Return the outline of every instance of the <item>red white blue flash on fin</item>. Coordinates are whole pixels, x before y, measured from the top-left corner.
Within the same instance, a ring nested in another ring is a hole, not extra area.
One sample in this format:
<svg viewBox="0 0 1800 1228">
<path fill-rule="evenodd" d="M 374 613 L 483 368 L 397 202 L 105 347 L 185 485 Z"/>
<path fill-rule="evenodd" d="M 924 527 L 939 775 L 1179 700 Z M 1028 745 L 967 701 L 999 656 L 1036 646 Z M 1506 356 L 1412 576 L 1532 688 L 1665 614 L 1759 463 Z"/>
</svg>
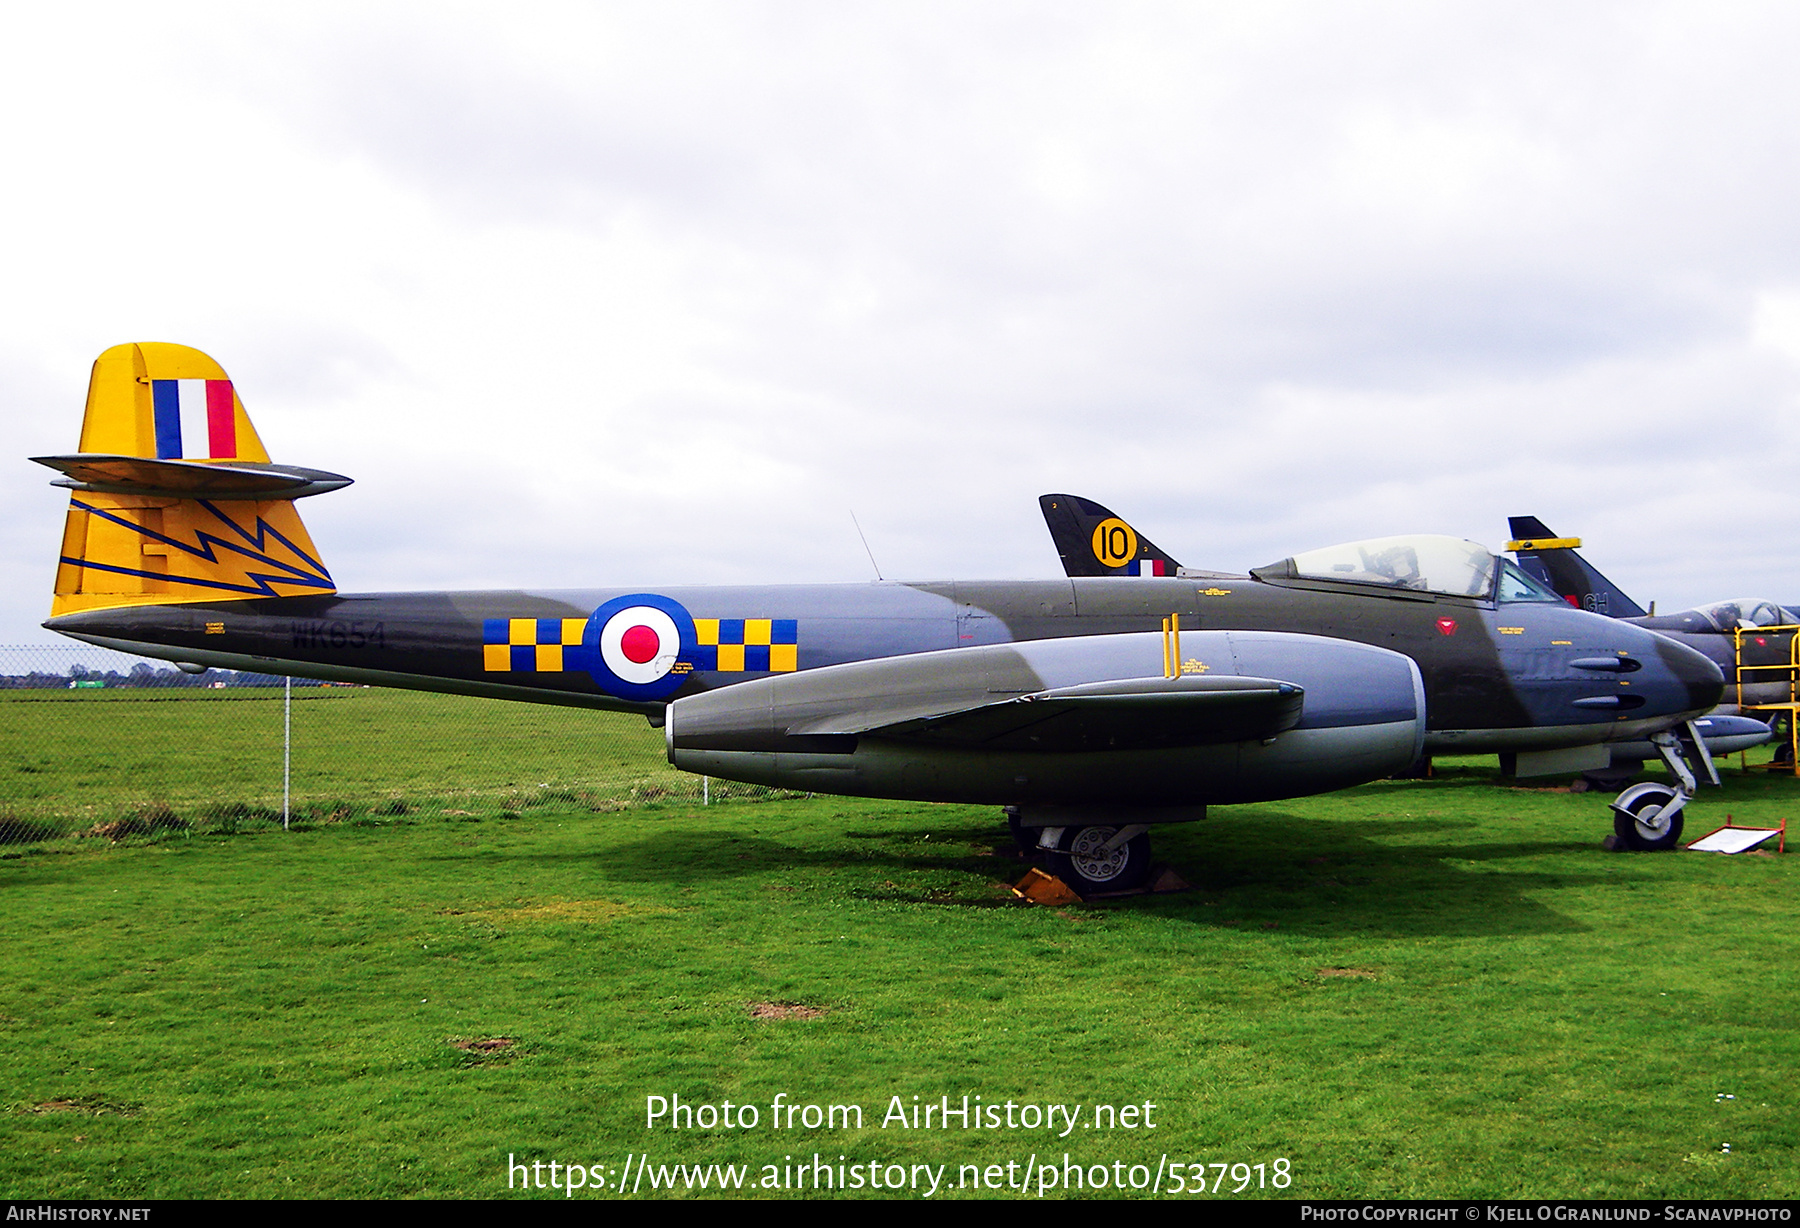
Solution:
<svg viewBox="0 0 1800 1228">
<path fill-rule="evenodd" d="M 192 379 L 150 380 L 152 388 L 157 459 L 233 459 L 237 457 L 237 448 L 233 385 L 229 380 Z"/>
</svg>

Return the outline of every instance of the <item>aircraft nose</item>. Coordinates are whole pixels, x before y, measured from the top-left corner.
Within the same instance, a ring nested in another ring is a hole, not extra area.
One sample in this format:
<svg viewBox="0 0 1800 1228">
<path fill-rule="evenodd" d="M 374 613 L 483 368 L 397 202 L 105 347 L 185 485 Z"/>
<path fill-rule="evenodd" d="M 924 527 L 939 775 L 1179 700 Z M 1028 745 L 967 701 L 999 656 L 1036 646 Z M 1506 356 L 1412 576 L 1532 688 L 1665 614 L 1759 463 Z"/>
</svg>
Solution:
<svg viewBox="0 0 1800 1228">
<path fill-rule="evenodd" d="M 1687 698 L 1686 710 L 1710 710 L 1722 701 L 1725 684 L 1724 675 L 1718 665 L 1701 652 L 1666 637 L 1653 636 L 1655 654 L 1675 680 L 1685 691 Z"/>
</svg>

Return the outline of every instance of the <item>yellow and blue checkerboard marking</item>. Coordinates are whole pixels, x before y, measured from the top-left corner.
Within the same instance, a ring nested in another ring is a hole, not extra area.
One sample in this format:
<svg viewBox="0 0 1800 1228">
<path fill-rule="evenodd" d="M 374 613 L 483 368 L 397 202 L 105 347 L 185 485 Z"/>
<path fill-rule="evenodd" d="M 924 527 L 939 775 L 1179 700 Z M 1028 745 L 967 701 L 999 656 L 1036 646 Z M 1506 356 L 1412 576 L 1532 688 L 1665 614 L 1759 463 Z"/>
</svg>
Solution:
<svg viewBox="0 0 1800 1228">
<path fill-rule="evenodd" d="M 692 661 L 677 668 L 721 672 L 795 672 L 798 668 L 798 625 L 795 619 L 742 618 L 738 619 L 694 619 L 697 640 Z M 566 651 L 580 646 L 588 620 L 580 618 L 551 619 L 497 618 L 484 620 L 483 667 L 486 672 L 559 672 L 586 667 Z"/>
<path fill-rule="evenodd" d="M 797 620 L 760 618 L 730 619 L 696 618 L 694 622 L 697 642 L 693 663 L 694 669 L 722 672 L 793 672 L 797 670 L 798 633 Z"/>
<path fill-rule="evenodd" d="M 521 618 L 501 619 L 484 619 L 483 665 L 487 672 L 562 672 L 565 667 L 565 648 L 581 645 L 583 632 L 588 620 L 584 618 L 544 619 Z"/>
</svg>

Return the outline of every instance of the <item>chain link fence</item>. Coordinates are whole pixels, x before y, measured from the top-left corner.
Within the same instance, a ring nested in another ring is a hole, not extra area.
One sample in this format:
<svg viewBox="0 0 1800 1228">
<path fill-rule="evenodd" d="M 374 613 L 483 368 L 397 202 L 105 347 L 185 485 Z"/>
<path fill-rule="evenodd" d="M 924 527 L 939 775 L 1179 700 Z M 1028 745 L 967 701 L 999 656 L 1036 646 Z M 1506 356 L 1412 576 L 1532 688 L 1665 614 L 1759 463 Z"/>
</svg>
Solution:
<svg viewBox="0 0 1800 1228">
<path fill-rule="evenodd" d="M 336 684 L 217 670 L 197 674 L 94 646 L 71 644 L 0 646 L 0 845 L 86 836 L 114 838 L 173 829 L 233 829 L 246 825 L 454 816 L 559 804 L 604 811 L 665 801 L 703 802 L 793 795 L 679 773 L 664 758 L 662 733 L 640 717 L 574 708 Z"/>
</svg>

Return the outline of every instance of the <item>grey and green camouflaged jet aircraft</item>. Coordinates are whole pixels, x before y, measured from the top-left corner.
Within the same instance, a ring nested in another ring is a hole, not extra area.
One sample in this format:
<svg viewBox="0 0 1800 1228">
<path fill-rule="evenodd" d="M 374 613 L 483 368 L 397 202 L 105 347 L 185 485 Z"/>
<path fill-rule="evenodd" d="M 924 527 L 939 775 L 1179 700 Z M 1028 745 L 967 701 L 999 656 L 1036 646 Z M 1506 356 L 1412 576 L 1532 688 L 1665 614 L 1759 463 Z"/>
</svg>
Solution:
<svg viewBox="0 0 1800 1228">
<path fill-rule="evenodd" d="M 1419 663 L 1428 697 L 1426 754 L 1497 753 L 1522 776 L 1606 768 L 1612 744 L 1638 748 L 1653 738 L 1681 780 L 1691 782 L 1672 729 L 1689 728 L 1697 713 L 1660 706 L 1644 688 L 1656 661 L 1669 677 L 1689 679 L 1694 703 L 1711 693 L 1691 656 L 1667 654 L 1655 637 L 1605 627 L 1514 562 L 1496 558 L 1477 544 L 1445 538 L 1390 538 L 1351 543 L 1300 555 L 1239 575 L 1188 570 L 1104 505 L 1069 493 L 1040 496 L 1040 508 L 1067 573 L 1075 583 L 1124 583 L 1134 577 L 1172 576 L 1195 587 L 1197 625 L 1209 629 L 1275 625 L 1294 632 L 1337 636 L 1401 651 Z M 1628 848 L 1673 848 L 1691 783 L 1678 790 L 1655 783 L 1632 786 L 1615 803 L 1615 833 Z"/>
<path fill-rule="evenodd" d="M 1559 538 L 1536 516 L 1508 517 L 1512 539 L 1506 548 L 1515 554 L 1519 566 L 1575 607 L 1614 617 L 1662 634 L 1709 657 L 1719 666 L 1726 680 L 1725 708 L 1699 724 L 1713 753 L 1726 753 L 1761 744 L 1771 738 L 1770 726 L 1731 708 L 1758 708 L 1784 725 L 1785 756 L 1791 761 L 1797 744 L 1789 706 L 1795 699 L 1796 658 L 1795 630 L 1800 614 L 1778 602 L 1756 598 L 1728 599 L 1673 613 L 1647 612 L 1578 553 L 1580 538 Z M 1615 760 L 1642 754 L 1642 746 L 1614 748 Z"/>
<path fill-rule="evenodd" d="M 1420 536 L 1297 555 L 1245 584 L 1150 576 L 1130 582 L 1080 580 L 339 594 L 293 504 L 349 482 L 328 472 L 271 463 L 226 373 L 191 348 L 149 342 L 109 349 L 95 364 L 78 454 L 40 458 L 72 492 L 49 628 L 88 642 L 183 663 L 641 713 L 664 729 L 670 761 L 692 772 L 815 792 L 1001 805 L 1076 889 L 1089 893 L 1136 884 L 1149 868 L 1148 828 L 1200 817 L 1208 805 L 1308 795 L 1402 772 L 1430 745 L 1485 746 L 1500 738 L 1549 749 L 1654 730 L 1711 708 L 1722 686 L 1716 666 L 1679 646 L 1547 599 L 1473 543 Z"/>
<path fill-rule="evenodd" d="M 1773 600 L 1754 598 L 1729 599 L 1674 613 L 1650 614 L 1578 554 L 1581 539 L 1556 537 L 1536 516 L 1508 517 L 1513 539 L 1506 548 L 1517 556 L 1518 565 L 1573 606 L 1617 618 L 1660 633 L 1704 654 L 1719 665 L 1727 680 L 1726 703 L 1747 705 L 1784 703 L 1793 700 L 1794 626 L 1800 622 L 1800 613 Z"/>
</svg>

